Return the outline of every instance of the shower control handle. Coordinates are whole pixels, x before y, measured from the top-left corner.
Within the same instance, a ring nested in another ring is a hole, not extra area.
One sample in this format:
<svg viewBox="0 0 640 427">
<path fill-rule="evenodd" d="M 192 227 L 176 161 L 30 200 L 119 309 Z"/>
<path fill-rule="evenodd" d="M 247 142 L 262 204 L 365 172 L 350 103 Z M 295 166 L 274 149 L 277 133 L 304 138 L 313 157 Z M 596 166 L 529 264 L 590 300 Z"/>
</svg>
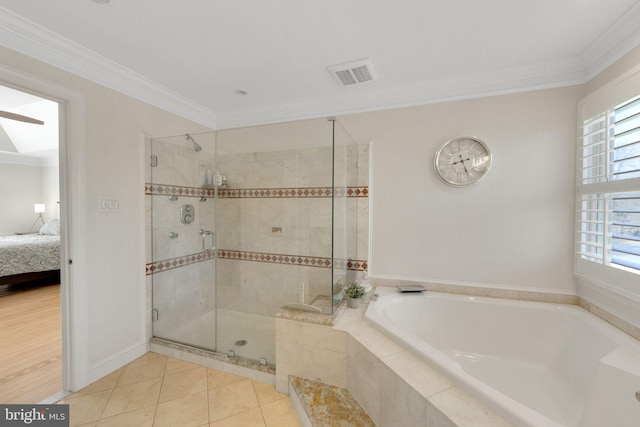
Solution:
<svg viewBox="0 0 640 427">
<path fill-rule="evenodd" d="M 180 214 L 180 220 L 182 224 L 189 225 L 193 223 L 195 219 L 195 210 L 193 205 L 191 204 L 185 204 L 181 207 Z"/>
<path fill-rule="evenodd" d="M 202 238 L 202 250 L 203 252 L 214 251 L 215 249 L 215 233 L 209 230 L 201 229 L 198 231 Z M 207 236 L 211 236 L 211 245 L 210 249 L 206 249 L 205 241 Z"/>
</svg>

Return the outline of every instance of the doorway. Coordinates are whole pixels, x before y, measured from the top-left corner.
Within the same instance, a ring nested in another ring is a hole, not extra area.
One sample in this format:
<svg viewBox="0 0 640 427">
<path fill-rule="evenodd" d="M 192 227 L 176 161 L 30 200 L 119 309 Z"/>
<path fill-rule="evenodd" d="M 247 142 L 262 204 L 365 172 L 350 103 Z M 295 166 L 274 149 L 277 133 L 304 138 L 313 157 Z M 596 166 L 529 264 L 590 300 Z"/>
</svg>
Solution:
<svg viewBox="0 0 640 427">
<path fill-rule="evenodd" d="M 0 335 L 4 350 L 0 356 L 0 401 L 4 403 L 37 403 L 62 391 L 62 341 L 60 295 L 60 199 L 59 138 L 60 110 L 59 103 L 16 88 L 0 85 L 0 190 L 7 201 L 0 215 L 0 319 L 3 326 Z"/>
</svg>

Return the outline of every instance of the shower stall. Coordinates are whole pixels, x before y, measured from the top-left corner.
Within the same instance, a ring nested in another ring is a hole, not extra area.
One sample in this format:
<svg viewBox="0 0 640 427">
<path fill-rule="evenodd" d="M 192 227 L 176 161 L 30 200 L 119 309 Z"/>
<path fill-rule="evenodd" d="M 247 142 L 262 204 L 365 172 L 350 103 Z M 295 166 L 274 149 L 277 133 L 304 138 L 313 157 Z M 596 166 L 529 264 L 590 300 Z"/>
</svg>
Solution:
<svg viewBox="0 0 640 427">
<path fill-rule="evenodd" d="M 146 272 L 150 279 L 152 334 L 156 339 L 269 365 L 275 364 L 275 314 L 284 308 L 331 315 L 342 300 L 342 288 L 359 277 L 366 269 L 368 226 L 368 145 L 356 143 L 338 121 L 330 118 L 226 130 L 203 134 L 188 134 L 149 140 L 147 150 L 151 159 L 147 180 L 149 253 Z"/>
</svg>

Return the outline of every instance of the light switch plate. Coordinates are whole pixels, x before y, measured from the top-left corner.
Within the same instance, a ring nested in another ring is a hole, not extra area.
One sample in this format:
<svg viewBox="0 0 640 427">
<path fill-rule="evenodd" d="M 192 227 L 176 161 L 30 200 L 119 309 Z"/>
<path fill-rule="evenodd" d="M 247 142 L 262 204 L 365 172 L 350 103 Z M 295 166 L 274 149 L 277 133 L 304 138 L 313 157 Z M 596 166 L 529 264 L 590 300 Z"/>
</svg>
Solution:
<svg viewBox="0 0 640 427">
<path fill-rule="evenodd" d="M 118 212 L 120 209 L 120 204 L 119 199 L 112 197 L 106 196 L 102 196 L 98 198 L 98 212 Z"/>
</svg>

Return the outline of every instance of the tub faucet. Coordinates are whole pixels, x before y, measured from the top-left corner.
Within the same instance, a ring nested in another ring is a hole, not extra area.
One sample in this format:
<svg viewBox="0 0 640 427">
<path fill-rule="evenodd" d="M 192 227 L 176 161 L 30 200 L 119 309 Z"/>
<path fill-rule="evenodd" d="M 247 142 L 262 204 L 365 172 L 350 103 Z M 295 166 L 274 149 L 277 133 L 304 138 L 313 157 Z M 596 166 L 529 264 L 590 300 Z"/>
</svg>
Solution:
<svg viewBox="0 0 640 427">
<path fill-rule="evenodd" d="M 421 293 L 426 291 L 427 289 L 422 286 L 418 285 L 416 286 L 398 286 L 399 292 L 404 293 Z"/>
</svg>

